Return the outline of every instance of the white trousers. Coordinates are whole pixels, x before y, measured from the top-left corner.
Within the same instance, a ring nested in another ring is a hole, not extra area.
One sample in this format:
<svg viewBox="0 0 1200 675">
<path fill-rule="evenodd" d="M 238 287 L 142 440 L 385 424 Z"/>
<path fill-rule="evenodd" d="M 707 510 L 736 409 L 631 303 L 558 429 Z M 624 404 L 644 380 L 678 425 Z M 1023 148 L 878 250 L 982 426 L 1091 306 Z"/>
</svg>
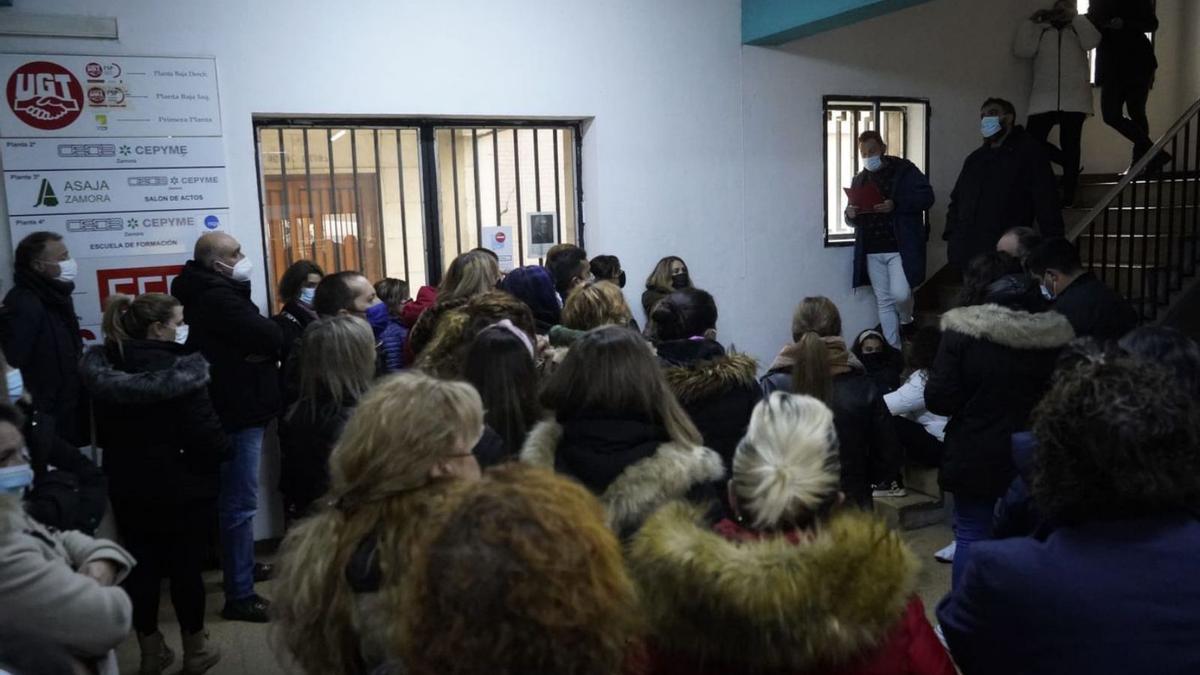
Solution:
<svg viewBox="0 0 1200 675">
<path fill-rule="evenodd" d="M 913 320 L 912 315 L 913 299 L 912 292 L 904 272 L 900 254 L 896 252 L 867 254 L 867 272 L 874 293 L 876 297 L 881 329 L 888 343 L 897 349 L 901 348 L 900 325 L 909 323 Z"/>
</svg>

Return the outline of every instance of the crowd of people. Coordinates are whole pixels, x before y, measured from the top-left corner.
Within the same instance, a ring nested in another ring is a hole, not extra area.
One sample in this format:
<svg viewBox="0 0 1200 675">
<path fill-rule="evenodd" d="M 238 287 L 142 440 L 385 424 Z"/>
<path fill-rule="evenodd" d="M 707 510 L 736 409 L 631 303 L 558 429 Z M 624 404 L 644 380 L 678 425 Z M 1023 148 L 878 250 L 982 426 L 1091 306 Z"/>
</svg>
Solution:
<svg viewBox="0 0 1200 675">
<path fill-rule="evenodd" d="M 140 675 L 166 672 L 177 656 L 157 625 L 163 580 L 180 625 L 183 673 L 203 674 L 222 658 L 206 632 L 203 569 L 216 549 L 224 575 L 224 620 L 273 623 L 283 664 L 310 673 L 576 672 L 580 673 L 883 672 L 937 673 L 1048 672 L 1190 672 L 1200 665 L 1192 600 L 1200 599 L 1189 561 L 1200 552 L 1200 408 L 1200 346 L 1170 329 L 1142 327 L 1126 302 L 1084 271 L 1072 244 L 1017 226 L 967 263 L 958 306 L 892 347 L 884 328 L 865 329 L 848 345 L 836 303 L 819 296 L 799 299 L 786 343 L 766 367 L 718 342 L 718 303 L 677 256 L 663 258 L 645 281 L 646 326 L 637 326 L 622 290 L 626 276 L 618 259 L 562 244 L 540 265 L 503 272 L 494 254 L 481 248 L 458 255 L 439 284 L 410 295 L 407 282 L 295 263 L 280 276 L 280 313 L 265 318 L 251 299 L 250 265 L 228 233 L 204 234 L 171 292 L 111 297 L 103 318 L 104 343 L 84 349 L 68 386 L 14 361 L 0 415 L 0 575 L 6 617 L 0 641 L 38 640 L 99 672 L 113 673 L 113 650 L 132 630 L 141 648 Z M 932 626 L 914 590 L 919 560 L 872 509 L 875 498 L 904 495 L 904 463 L 939 467 L 941 485 L 953 496 L 952 584 Z M 264 436 L 278 434 L 287 530 L 276 569 L 255 562 L 253 530 Z M 56 235 L 38 232 L 19 243 L 17 281 L 69 294 L 69 253 Z M 92 415 L 101 468 L 74 449 L 62 407 L 42 408 L 40 391 L 77 390 Z M 90 536 L 109 503 L 122 544 Z M 273 602 L 257 594 L 255 584 L 274 575 L 281 590 Z"/>
<path fill-rule="evenodd" d="M 1091 108 L 1083 52 L 1099 45 L 1104 118 L 1134 141 L 1134 164 L 1151 148 L 1144 111 L 1154 64 L 1141 41 L 1156 25 L 1152 2 L 1094 2 L 1087 18 L 1061 0 L 1020 26 L 1013 50 L 1036 63 L 1027 130 L 1009 101 L 990 97 L 981 108 L 982 145 L 967 157 L 950 197 L 945 239 L 963 283 L 959 301 L 932 326 L 914 321 L 912 291 L 926 279 L 926 217 L 935 197 L 926 176 L 869 130 L 858 138 L 864 167 L 851 186 L 882 198 L 844 213 L 856 232 L 851 284 L 874 288 L 880 321 L 847 343 L 839 307 L 826 296 L 799 297 L 777 357 L 765 364 L 718 341 L 719 302 L 678 255 L 661 258 L 644 281 L 641 326 L 624 296 L 627 276 L 619 258 L 558 244 L 542 263 L 503 271 L 496 253 L 483 247 L 459 254 L 431 287 L 296 261 L 279 276 L 276 314 L 266 317 L 252 299 L 253 264 L 229 233 L 205 233 L 168 293 L 111 296 L 104 311 L 101 343 L 84 348 L 71 296 L 76 267 L 61 235 L 30 233 L 16 246 L 14 283 L 0 313 L 0 361 L 7 383 L 0 404 L 0 668 L 17 673 L 116 673 L 114 649 L 133 632 L 140 648 L 139 675 L 162 675 L 178 658 L 158 622 L 164 580 L 180 627 L 182 673 L 201 675 L 222 659 L 206 630 L 205 568 L 220 559 L 224 620 L 272 624 L 281 664 L 305 673 L 556 673 L 650 675 L 718 673 L 1062 673 L 1200 673 L 1200 586 L 1192 572 L 1200 544 L 1200 346 L 1170 328 L 1142 327 L 1131 305 L 1090 273 L 1064 235 L 1060 207 L 1073 201 L 1079 178 L 1079 132 Z M 915 589 L 920 560 L 874 510 L 874 500 L 906 495 L 905 466 L 935 467 L 952 504 L 954 540 L 936 559 L 952 563 L 951 586 L 931 625 Z M 255 561 L 262 449 L 277 437 L 286 532 L 276 566 Z M 93 536 L 110 507 L 120 544 Z M 258 594 L 256 584 L 278 580 L 274 602 Z M 1061 149 L 1045 142 L 1053 125 L 1060 126 Z M 97 463 L 78 450 L 89 443 L 101 449 Z M 1065 168 L 1057 185 L 1050 161 Z"/>
</svg>

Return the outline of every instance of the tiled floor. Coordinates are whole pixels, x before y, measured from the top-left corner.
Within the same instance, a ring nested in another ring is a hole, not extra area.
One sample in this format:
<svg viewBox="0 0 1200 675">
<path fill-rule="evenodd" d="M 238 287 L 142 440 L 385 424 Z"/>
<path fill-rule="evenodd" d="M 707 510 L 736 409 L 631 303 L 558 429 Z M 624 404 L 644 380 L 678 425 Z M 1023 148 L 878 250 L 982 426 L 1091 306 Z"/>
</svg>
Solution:
<svg viewBox="0 0 1200 675">
<path fill-rule="evenodd" d="M 223 652 L 223 659 L 210 673 L 214 675 L 270 675 L 293 672 L 280 665 L 271 643 L 269 625 L 226 622 L 219 617 L 222 601 L 219 571 L 206 574 L 208 590 L 208 630 Z M 934 526 L 908 532 L 904 535 L 922 562 L 917 588 L 931 620 L 937 603 L 949 588 L 950 566 L 933 561 L 932 554 L 951 541 L 952 535 L 948 526 Z M 165 591 L 161 607 L 160 626 L 172 648 L 178 653 L 180 646 L 178 626 Z M 117 652 L 122 675 L 135 675 L 138 667 L 138 650 L 135 638 L 130 637 Z M 274 591 L 273 582 L 259 584 L 259 592 L 269 598 Z M 178 662 L 168 673 L 178 672 Z"/>
</svg>

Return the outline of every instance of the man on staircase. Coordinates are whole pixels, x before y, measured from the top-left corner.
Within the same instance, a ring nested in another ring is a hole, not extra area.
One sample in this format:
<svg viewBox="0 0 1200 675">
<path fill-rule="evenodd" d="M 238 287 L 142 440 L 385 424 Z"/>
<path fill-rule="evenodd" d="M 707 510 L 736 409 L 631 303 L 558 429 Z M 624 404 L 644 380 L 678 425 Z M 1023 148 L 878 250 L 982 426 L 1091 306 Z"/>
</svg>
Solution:
<svg viewBox="0 0 1200 675">
<path fill-rule="evenodd" d="M 993 251 L 1002 235 L 1013 227 L 1032 227 L 1035 221 L 1042 235 L 1048 237 L 1063 236 L 1064 228 L 1056 183 L 1044 145 L 1015 122 L 1016 114 L 1013 104 L 1005 99 L 989 98 L 981 107 L 981 133 L 985 142 L 967 157 L 951 194 L 943 239 L 948 241 L 948 262 L 961 271 L 974 256 Z"/>
<path fill-rule="evenodd" d="M 1083 269 L 1078 251 L 1073 243 L 1060 238 L 1045 241 L 1031 252 L 1027 261 L 1027 268 L 1030 274 L 1039 279 L 1043 295 L 1054 302 L 1053 310 L 1065 316 L 1071 324 L 1077 337 L 1092 337 L 1102 342 L 1119 339 L 1138 325 L 1137 313 L 1132 306 L 1098 278 Z"/>
</svg>

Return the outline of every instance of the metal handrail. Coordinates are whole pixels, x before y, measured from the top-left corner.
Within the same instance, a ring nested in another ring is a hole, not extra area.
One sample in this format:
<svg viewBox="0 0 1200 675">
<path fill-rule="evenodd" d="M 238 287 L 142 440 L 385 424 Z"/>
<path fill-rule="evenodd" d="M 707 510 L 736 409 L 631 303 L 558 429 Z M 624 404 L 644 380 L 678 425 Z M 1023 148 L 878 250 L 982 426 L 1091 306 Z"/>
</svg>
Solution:
<svg viewBox="0 0 1200 675">
<path fill-rule="evenodd" d="M 1165 146 L 1179 134 L 1200 112 L 1200 99 L 1197 99 L 1189 108 L 1161 138 L 1126 173 L 1117 184 L 1085 216 L 1067 235 L 1067 239 L 1074 241 L 1086 229 L 1091 226 L 1097 217 L 1107 210 L 1128 185 L 1137 180 L 1143 171 Z"/>
</svg>

